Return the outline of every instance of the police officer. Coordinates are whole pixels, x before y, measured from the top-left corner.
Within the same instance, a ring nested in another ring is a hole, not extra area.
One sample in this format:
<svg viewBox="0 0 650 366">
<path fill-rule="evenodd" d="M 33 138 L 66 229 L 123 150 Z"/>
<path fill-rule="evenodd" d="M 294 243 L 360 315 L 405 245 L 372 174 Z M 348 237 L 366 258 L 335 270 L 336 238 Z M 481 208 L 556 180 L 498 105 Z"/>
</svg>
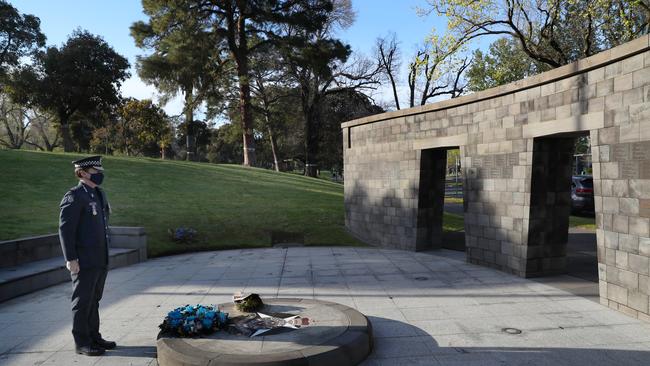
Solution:
<svg viewBox="0 0 650 366">
<path fill-rule="evenodd" d="M 108 268 L 108 222 L 110 207 L 105 194 L 99 187 L 104 179 L 100 155 L 73 161 L 75 174 L 80 183 L 68 191 L 64 196 L 60 205 L 59 235 L 66 266 L 70 270 L 73 287 L 72 302 L 73 326 L 72 331 L 77 353 L 92 356 L 99 356 L 107 350 L 117 347 L 115 342 L 104 340 L 99 331 L 100 322 L 98 308 L 102 296 Z"/>
</svg>

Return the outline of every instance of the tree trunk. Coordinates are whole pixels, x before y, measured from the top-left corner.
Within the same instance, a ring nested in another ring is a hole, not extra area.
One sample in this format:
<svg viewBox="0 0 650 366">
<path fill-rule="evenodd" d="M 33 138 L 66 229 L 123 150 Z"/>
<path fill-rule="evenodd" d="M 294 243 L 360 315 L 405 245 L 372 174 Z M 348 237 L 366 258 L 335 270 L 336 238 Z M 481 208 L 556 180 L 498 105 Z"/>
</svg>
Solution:
<svg viewBox="0 0 650 366">
<path fill-rule="evenodd" d="M 318 122 L 318 118 L 311 107 L 305 114 L 305 169 L 304 176 L 317 177 L 318 171 L 318 159 L 317 161 L 318 149 L 319 129 L 317 124 Z"/>
<path fill-rule="evenodd" d="M 272 152 L 273 157 L 274 161 L 274 167 L 276 172 L 280 172 L 278 160 L 276 151 L 276 147 L 275 138 L 269 123 L 269 118 L 267 114 L 266 116 L 267 126 Z"/>
<path fill-rule="evenodd" d="M 186 140 L 186 161 L 193 161 L 196 159 L 195 152 L 195 147 L 193 135 L 194 131 L 193 111 L 192 102 L 192 89 L 190 88 L 189 90 L 185 89 L 185 106 Z"/>
<path fill-rule="evenodd" d="M 70 127 L 68 123 L 68 118 L 64 116 L 60 116 L 60 127 L 61 135 L 63 140 L 63 144 L 64 152 L 74 152 L 74 145 L 70 131 Z"/>
<path fill-rule="evenodd" d="M 248 63 L 248 58 L 247 37 L 245 31 L 245 17 L 240 16 L 237 21 L 238 47 L 237 51 L 235 55 L 237 63 L 237 70 L 239 85 L 239 98 L 241 119 L 243 135 L 243 166 L 254 166 L 256 162 L 256 158 L 255 143 L 253 133 L 253 121 L 250 91 L 250 81 Z"/>
</svg>

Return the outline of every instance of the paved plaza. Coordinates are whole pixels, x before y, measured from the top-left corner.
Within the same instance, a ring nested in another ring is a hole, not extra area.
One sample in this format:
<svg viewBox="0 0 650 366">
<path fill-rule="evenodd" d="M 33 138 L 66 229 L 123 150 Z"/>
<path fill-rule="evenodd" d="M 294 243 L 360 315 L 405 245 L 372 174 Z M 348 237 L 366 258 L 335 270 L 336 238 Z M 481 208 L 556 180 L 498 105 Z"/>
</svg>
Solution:
<svg viewBox="0 0 650 366">
<path fill-rule="evenodd" d="M 101 308 L 103 336 L 118 342 L 118 348 L 97 359 L 75 355 L 70 330 L 69 298 L 72 289 L 68 282 L 0 304 L 0 365 L 155 365 L 155 342 L 158 325 L 169 310 L 188 303 L 216 304 L 230 301 L 232 293 L 240 290 L 258 293 L 264 297 L 300 297 L 334 301 L 357 309 L 368 316 L 374 328 L 375 349 L 363 365 L 650 365 L 650 325 L 607 308 L 570 292 L 571 288 L 583 289 L 586 285 L 576 278 L 573 286 L 565 278 L 561 287 L 548 280 L 540 281 L 527 280 L 483 267 L 464 263 L 464 253 L 443 250 L 423 253 L 367 248 L 317 248 L 261 249 L 195 253 L 154 259 L 110 272 Z"/>
</svg>

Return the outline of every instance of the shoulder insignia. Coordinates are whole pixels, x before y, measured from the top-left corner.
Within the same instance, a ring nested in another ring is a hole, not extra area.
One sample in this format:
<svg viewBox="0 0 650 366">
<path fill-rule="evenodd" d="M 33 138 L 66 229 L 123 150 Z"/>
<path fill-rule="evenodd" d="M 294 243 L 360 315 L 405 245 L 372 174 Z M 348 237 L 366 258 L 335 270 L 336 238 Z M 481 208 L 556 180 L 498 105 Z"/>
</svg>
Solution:
<svg viewBox="0 0 650 366">
<path fill-rule="evenodd" d="M 65 194 L 61 202 L 61 206 L 62 205 L 70 204 L 74 202 L 74 194 L 73 192 L 69 192 Z"/>
</svg>

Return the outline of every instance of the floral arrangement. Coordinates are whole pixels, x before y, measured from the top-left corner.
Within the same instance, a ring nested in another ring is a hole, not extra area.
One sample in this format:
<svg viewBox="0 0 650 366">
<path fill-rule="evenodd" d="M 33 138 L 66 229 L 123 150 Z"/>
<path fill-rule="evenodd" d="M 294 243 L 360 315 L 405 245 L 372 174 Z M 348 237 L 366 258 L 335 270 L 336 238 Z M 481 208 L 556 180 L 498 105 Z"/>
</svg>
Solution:
<svg viewBox="0 0 650 366">
<path fill-rule="evenodd" d="M 243 312 L 256 312 L 264 307 L 261 297 L 257 294 L 252 294 L 247 295 L 237 294 L 233 296 L 233 299 L 237 309 Z"/>
<path fill-rule="evenodd" d="M 203 334 L 209 334 L 221 328 L 227 327 L 228 319 L 228 314 L 220 311 L 214 305 L 208 306 L 198 304 L 193 306 L 189 305 L 177 308 L 167 314 L 163 322 L 159 327 L 163 332 L 174 334 L 183 337 L 192 337 Z"/>
<path fill-rule="evenodd" d="M 190 242 L 194 240 L 197 233 L 196 230 L 189 227 L 179 227 L 175 229 L 169 229 L 168 232 L 172 240 L 176 242 L 186 243 Z"/>
</svg>

